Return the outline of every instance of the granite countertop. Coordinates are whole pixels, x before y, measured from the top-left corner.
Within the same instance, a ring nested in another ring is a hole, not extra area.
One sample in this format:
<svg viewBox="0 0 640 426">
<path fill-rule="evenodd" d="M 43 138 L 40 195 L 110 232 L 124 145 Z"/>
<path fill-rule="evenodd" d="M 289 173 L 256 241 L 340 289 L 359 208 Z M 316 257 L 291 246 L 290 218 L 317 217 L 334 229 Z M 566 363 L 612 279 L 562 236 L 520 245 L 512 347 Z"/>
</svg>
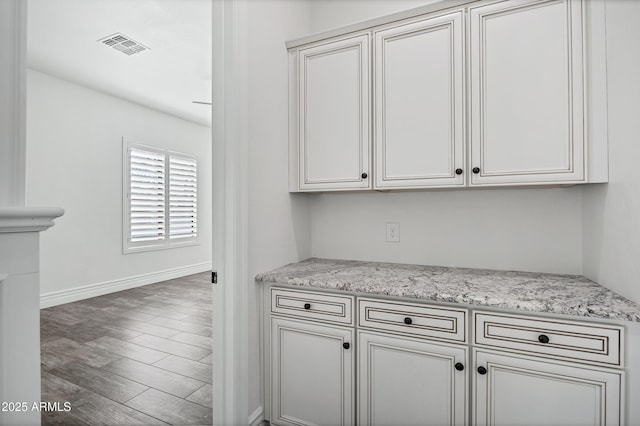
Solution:
<svg viewBox="0 0 640 426">
<path fill-rule="evenodd" d="M 431 301 L 513 309 L 522 311 L 561 314 L 575 316 L 640 322 L 640 306 L 610 290 L 582 276 L 430 266 L 311 258 L 304 261 L 287 265 L 269 272 L 256 275 L 257 281 L 370 294 L 415 298 Z"/>
</svg>

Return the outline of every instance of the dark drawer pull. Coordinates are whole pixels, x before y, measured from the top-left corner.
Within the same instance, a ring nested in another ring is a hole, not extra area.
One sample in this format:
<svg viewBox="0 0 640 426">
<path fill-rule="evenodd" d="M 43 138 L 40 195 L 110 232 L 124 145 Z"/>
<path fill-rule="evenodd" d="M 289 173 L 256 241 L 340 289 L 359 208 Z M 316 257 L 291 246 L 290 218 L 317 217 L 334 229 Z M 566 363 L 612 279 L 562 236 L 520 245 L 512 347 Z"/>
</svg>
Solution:
<svg viewBox="0 0 640 426">
<path fill-rule="evenodd" d="M 548 336 L 543 334 L 542 334 L 538 336 L 538 341 L 541 343 L 545 344 L 549 343 L 550 340 Z"/>
<path fill-rule="evenodd" d="M 310 310 L 311 306 L 309 303 L 305 303 L 304 305 L 304 309 L 306 310 Z"/>
<path fill-rule="evenodd" d="M 409 317 L 405 317 L 404 319 L 404 323 L 408 325 L 411 325 L 412 323 L 412 319 Z"/>
</svg>

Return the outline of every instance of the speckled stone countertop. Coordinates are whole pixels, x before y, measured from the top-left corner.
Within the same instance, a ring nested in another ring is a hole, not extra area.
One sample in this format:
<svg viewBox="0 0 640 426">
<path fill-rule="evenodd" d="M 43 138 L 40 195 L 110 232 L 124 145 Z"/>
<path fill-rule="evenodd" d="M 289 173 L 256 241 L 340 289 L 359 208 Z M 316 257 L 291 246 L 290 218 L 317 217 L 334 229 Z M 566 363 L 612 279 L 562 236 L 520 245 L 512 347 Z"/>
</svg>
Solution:
<svg viewBox="0 0 640 426">
<path fill-rule="evenodd" d="M 615 320 L 640 321 L 640 306 L 610 290 L 582 276 L 459 268 L 310 258 L 304 261 L 288 265 L 256 276 L 257 281 L 276 283 L 305 287 L 331 289 L 351 292 L 423 299 L 430 301 L 512 309 L 523 311 L 559 314 Z"/>
</svg>

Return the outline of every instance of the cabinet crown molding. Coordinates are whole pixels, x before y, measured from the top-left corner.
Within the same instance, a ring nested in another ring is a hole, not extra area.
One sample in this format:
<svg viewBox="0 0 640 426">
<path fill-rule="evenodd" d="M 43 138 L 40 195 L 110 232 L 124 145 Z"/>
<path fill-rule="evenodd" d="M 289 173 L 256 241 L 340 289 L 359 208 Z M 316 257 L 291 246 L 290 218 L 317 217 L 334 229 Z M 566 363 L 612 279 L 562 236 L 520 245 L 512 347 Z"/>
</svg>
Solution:
<svg viewBox="0 0 640 426">
<path fill-rule="evenodd" d="M 286 48 L 291 49 L 317 42 L 338 36 L 342 36 L 349 33 L 365 30 L 369 30 L 370 28 L 393 23 L 399 21 L 434 12 L 439 12 L 457 8 L 468 5 L 478 0 L 443 0 L 422 6 L 359 22 L 333 29 L 286 41 Z"/>
</svg>

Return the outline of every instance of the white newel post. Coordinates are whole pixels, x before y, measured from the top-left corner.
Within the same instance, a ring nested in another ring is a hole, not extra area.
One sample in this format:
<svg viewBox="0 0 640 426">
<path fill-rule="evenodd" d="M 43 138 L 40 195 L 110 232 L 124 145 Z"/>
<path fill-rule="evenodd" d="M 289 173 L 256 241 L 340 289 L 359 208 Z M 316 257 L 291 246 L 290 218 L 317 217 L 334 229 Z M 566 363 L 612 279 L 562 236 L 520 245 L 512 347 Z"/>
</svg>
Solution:
<svg viewBox="0 0 640 426">
<path fill-rule="evenodd" d="M 40 345 L 39 272 L 39 233 L 54 225 L 53 220 L 65 213 L 61 208 L 25 207 L 26 133 L 26 56 L 27 0 L 0 0 L 0 405 L 0 425 L 40 425 L 41 414 L 32 404 L 40 404 Z"/>
<path fill-rule="evenodd" d="M 0 425 L 40 425 L 40 412 L 34 409 L 33 403 L 40 403 L 40 348 L 39 233 L 54 225 L 53 219 L 61 216 L 64 212 L 61 208 L 31 207 L 0 207 L 0 402 L 5 403 L 15 403 L 0 411 Z M 18 411 L 15 405 L 16 402 L 21 404 Z"/>
</svg>

